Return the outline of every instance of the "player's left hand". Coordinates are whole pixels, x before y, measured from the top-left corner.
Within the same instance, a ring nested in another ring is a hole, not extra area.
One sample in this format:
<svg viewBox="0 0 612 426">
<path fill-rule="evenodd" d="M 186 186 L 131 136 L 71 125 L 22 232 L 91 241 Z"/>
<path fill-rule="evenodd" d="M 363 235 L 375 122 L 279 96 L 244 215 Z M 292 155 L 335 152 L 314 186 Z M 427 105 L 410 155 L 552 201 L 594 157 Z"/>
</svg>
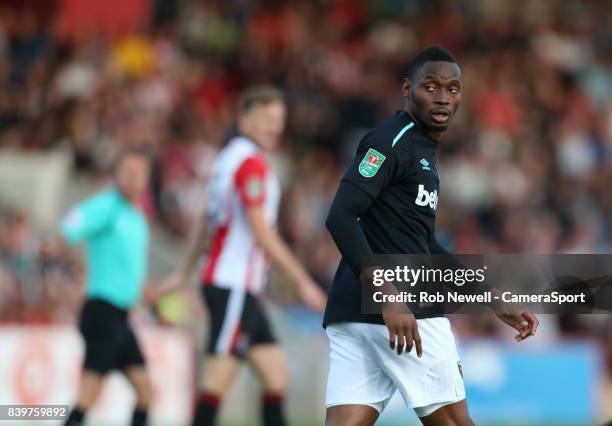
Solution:
<svg viewBox="0 0 612 426">
<path fill-rule="evenodd" d="M 521 305 L 507 304 L 500 309 L 496 311 L 497 316 L 504 322 L 520 332 L 515 337 L 516 342 L 520 342 L 531 336 L 535 336 L 535 335 L 539 322 L 535 315 L 527 308 Z"/>
<path fill-rule="evenodd" d="M 315 282 L 310 279 L 299 282 L 297 287 L 299 294 L 301 298 L 308 307 L 313 310 L 318 312 L 322 312 L 325 308 L 326 301 L 327 297 L 323 291 Z"/>
</svg>

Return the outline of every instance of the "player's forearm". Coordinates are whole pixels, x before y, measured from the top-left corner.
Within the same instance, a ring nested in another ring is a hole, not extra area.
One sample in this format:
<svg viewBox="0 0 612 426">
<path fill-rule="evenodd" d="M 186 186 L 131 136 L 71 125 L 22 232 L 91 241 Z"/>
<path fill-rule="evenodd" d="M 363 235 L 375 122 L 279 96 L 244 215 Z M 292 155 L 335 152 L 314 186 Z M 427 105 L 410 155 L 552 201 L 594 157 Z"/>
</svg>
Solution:
<svg viewBox="0 0 612 426">
<path fill-rule="evenodd" d="M 386 281 L 381 286 L 375 286 L 373 276 L 375 270 L 380 269 L 380 266 L 371 266 L 364 269 L 361 274 L 361 281 L 368 292 L 373 296 L 376 292 L 380 292 L 385 295 L 398 295 L 399 292 L 395 285 Z M 381 305 L 382 312 L 405 313 L 412 313 L 405 303 L 386 302 L 382 302 Z"/>
<path fill-rule="evenodd" d="M 205 248 L 207 237 L 207 229 L 205 223 L 202 221 L 196 225 L 195 231 L 189 241 L 183 258 L 178 271 L 179 275 L 183 281 L 187 281 L 197 262 Z"/>
<path fill-rule="evenodd" d="M 342 181 L 332 204 L 326 221 L 326 225 L 343 258 L 357 275 L 361 273 L 362 262 L 373 254 L 369 244 L 358 221 L 360 216 L 366 212 L 372 202 L 371 198 L 361 190 L 350 183 Z"/>
<path fill-rule="evenodd" d="M 272 262 L 282 270 L 290 279 L 299 284 L 309 280 L 309 276 L 275 230 L 271 227 L 266 219 L 262 206 L 251 206 L 246 209 L 246 216 L 256 241 L 263 249 Z"/>
<path fill-rule="evenodd" d="M 273 263 L 277 266 L 293 281 L 298 284 L 309 279 L 309 276 L 295 256 L 291 252 L 287 245 L 282 240 L 276 231 L 271 229 L 267 232 L 261 232 L 255 234 L 257 241 L 262 247 L 267 255 Z"/>
</svg>

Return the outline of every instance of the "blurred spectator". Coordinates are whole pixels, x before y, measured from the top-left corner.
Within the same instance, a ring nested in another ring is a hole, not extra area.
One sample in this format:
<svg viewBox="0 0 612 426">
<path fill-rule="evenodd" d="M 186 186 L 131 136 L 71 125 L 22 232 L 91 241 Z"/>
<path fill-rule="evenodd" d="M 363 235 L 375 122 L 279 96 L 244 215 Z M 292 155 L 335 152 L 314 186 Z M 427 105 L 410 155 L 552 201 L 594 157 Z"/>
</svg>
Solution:
<svg viewBox="0 0 612 426">
<path fill-rule="evenodd" d="M 221 1 L 151 2 L 150 26 L 129 20 L 133 32 L 114 30 L 99 36 L 76 25 L 67 36 L 66 28 L 53 25 L 53 13 L 46 22 L 17 4 L 0 9 L 0 146 L 35 151 L 70 145 L 78 172 L 93 178 L 107 173 L 114 154 L 126 145 L 148 144 L 158 153 L 150 212 L 163 228 L 184 237 L 206 203 L 206 184 L 216 150 L 232 130 L 236 97 L 245 86 L 270 81 L 286 90 L 290 111 L 286 150 L 276 161 L 280 164 L 286 197 L 280 227 L 324 286 L 330 282 L 339 256 L 322 225 L 338 181 L 363 131 L 402 106 L 400 87 L 408 59 L 426 44 L 440 43 L 451 49 L 463 68 L 465 83 L 462 107 L 439 151 L 443 184 L 438 233 L 456 252 L 604 252 L 611 249 L 612 182 L 612 81 L 610 1 L 528 1 L 518 9 L 510 2 L 460 1 L 408 2 L 339 0 L 323 2 L 300 0 L 287 3 L 276 1 Z M 37 252 L 37 241 L 24 216 L 0 216 L 2 320 L 28 320 L 22 316 L 35 304 L 46 320 L 63 320 L 70 316 L 60 294 L 63 285 L 78 286 L 79 277 L 54 250 Z M 485 323 L 476 327 L 487 334 L 496 331 Z M 31 288 L 44 288 L 39 295 Z M 133 2 L 141 10 L 144 2 Z"/>
<path fill-rule="evenodd" d="M 83 287 L 82 271 L 72 255 L 60 246 L 36 237 L 33 229 L 24 215 L 20 213 L 0 213 L 0 322 L 46 323 L 53 322 L 70 323 L 74 321 L 82 297 Z"/>
</svg>

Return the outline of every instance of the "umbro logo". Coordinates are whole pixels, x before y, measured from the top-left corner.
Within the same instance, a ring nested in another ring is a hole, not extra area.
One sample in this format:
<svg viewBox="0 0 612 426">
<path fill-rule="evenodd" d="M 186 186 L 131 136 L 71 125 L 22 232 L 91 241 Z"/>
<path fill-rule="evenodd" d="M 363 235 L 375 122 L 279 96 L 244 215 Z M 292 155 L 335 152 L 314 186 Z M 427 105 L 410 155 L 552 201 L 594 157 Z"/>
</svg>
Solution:
<svg viewBox="0 0 612 426">
<path fill-rule="evenodd" d="M 421 166 L 422 164 L 422 169 L 425 170 L 431 170 L 429 166 L 430 163 L 424 158 L 423 157 L 420 161 Z"/>
</svg>

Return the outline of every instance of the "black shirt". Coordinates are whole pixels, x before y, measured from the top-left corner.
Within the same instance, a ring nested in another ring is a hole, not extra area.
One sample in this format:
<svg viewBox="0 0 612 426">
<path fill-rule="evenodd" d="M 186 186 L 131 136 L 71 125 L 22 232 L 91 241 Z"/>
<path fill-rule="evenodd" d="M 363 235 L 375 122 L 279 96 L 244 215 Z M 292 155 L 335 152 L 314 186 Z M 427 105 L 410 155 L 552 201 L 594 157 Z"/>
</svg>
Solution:
<svg viewBox="0 0 612 426">
<path fill-rule="evenodd" d="M 422 126 L 411 118 L 407 112 L 402 111 L 375 127 L 360 141 L 355 158 L 342 179 L 326 223 L 342 255 L 329 295 L 324 318 L 324 325 L 341 322 L 383 323 L 382 315 L 361 313 L 361 283 L 358 277 L 363 259 L 372 254 L 446 253 L 435 240 L 435 215 L 440 188 L 436 160 L 437 141 L 426 134 Z M 413 312 L 417 318 L 437 316 L 442 314 Z"/>
</svg>

